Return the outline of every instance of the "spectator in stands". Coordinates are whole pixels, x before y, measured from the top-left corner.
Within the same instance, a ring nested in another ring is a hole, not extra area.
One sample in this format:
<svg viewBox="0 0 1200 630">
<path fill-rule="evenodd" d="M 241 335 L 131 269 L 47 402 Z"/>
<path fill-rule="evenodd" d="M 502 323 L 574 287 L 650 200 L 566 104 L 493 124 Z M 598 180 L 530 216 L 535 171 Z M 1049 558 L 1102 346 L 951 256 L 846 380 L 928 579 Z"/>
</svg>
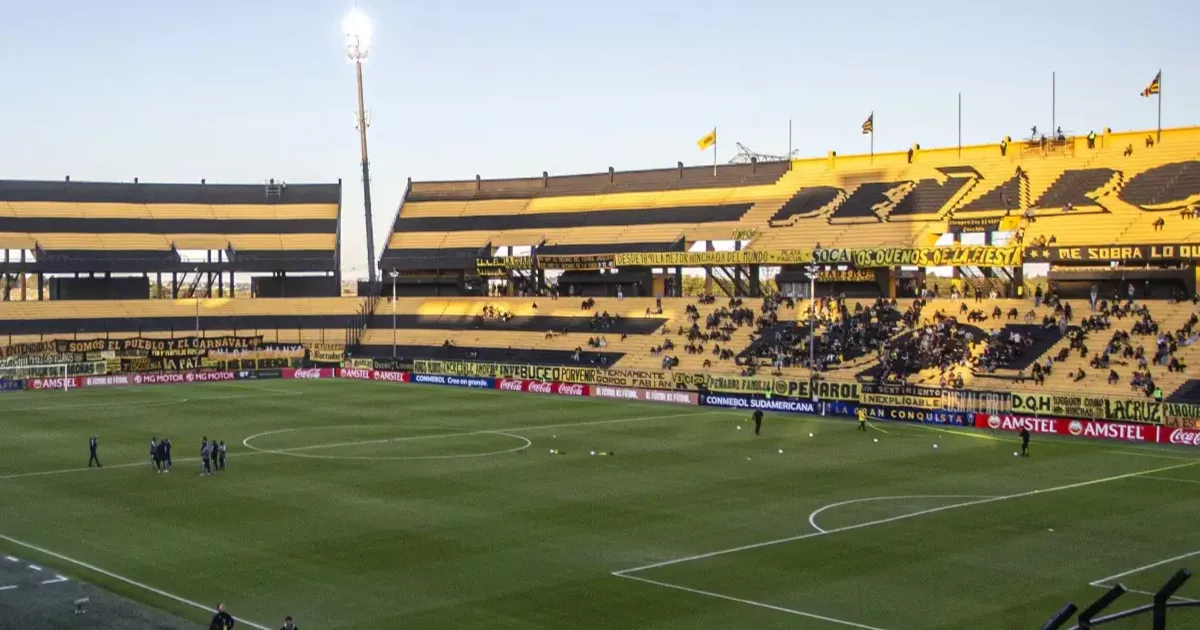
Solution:
<svg viewBox="0 0 1200 630">
<path fill-rule="evenodd" d="M 1132 155 L 1133 153 L 1133 148 L 1131 143 L 1129 144 L 1128 144 L 1123 153 L 1123 157 L 1128 157 Z"/>
<path fill-rule="evenodd" d="M 1153 222 L 1153 226 L 1155 231 L 1160 231 L 1164 228 L 1165 224 L 1165 219 L 1160 217 Z"/>
<path fill-rule="evenodd" d="M 1096 134 L 1095 134 L 1094 130 L 1090 130 L 1087 136 L 1087 149 L 1094 149 L 1095 147 Z"/>
<path fill-rule="evenodd" d="M 907 162 L 908 164 L 912 164 L 914 152 L 912 148 L 910 147 L 907 152 Z"/>
<path fill-rule="evenodd" d="M 1039 307 L 1041 305 L 1044 295 L 1044 291 L 1042 285 L 1038 284 L 1035 289 L 1034 297 L 1035 307 Z"/>
<path fill-rule="evenodd" d="M 1114 385 L 1118 383 L 1120 378 L 1118 373 L 1114 369 L 1110 369 L 1107 381 L 1109 385 Z"/>
<path fill-rule="evenodd" d="M 1008 144 L 1007 139 L 1002 139 L 1000 145 L 1000 152 L 1002 157 L 1006 155 Z"/>
<path fill-rule="evenodd" d="M 1152 135 L 1148 134 L 1145 139 L 1145 146 L 1148 148 L 1152 148 L 1154 145 L 1154 139 Z"/>
</svg>

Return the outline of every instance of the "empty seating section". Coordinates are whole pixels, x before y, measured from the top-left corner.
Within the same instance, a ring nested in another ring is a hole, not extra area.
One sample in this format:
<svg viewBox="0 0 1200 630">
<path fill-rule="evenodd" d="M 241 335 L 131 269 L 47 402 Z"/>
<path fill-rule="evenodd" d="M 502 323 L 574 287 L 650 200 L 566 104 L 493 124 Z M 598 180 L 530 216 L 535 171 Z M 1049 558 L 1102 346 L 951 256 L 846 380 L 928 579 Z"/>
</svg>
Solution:
<svg viewBox="0 0 1200 630">
<path fill-rule="evenodd" d="M 989 184 L 986 180 L 982 180 L 976 184 L 985 192 L 962 207 L 958 212 L 964 213 L 979 212 L 993 212 L 1019 208 L 1020 191 L 1018 177 L 1014 175 L 999 185 Z"/>
<path fill-rule="evenodd" d="M 793 217 L 807 217 L 817 212 L 837 199 L 842 192 L 839 188 L 825 186 L 800 189 L 771 217 L 771 222 L 784 222 Z"/>
<path fill-rule="evenodd" d="M 361 342 L 367 354 L 391 357 L 393 341 L 404 350 L 396 353 L 404 358 L 465 357 L 458 352 L 478 352 L 480 356 L 502 357 L 506 361 L 534 362 L 540 351 L 544 360 L 571 362 L 571 356 L 577 348 L 590 356 L 589 362 L 602 354 L 614 361 L 623 354 L 649 348 L 648 341 L 664 322 L 675 314 L 666 307 L 671 300 L 664 300 L 664 314 L 648 314 L 646 309 L 655 310 L 655 300 L 650 298 L 598 299 L 592 309 L 582 309 L 582 299 L 570 298 L 430 298 L 397 298 L 395 305 L 397 316 L 396 332 L 393 338 L 391 307 L 386 301 L 380 303 Z M 590 347 L 587 340 L 604 337 L 605 348 Z M 614 319 L 605 324 L 597 318 L 606 312 Z M 442 351 L 447 343 L 458 350 L 448 354 Z"/>
<path fill-rule="evenodd" d="M 892 208 L 888 216 L 893 220 L 902 218 L 916 220 L 923 218 L 937 218 L 943 207 L 965 188 L 969 185 L 970 181 L 964 178 L 950 178 L 944 183 L 934 179 L 922 179 Z"/>
<path fill-rule="evenodd" d="M 1065 171 L 1060 175 L 1031 207 L 1038 208 L 1060 208 L 1067 204 L 1078 207 L 1094 205 L 1095 201 L 1085 194 L 1096 191 L 1101 189 L 1115 177 L 1117 171 L 1107 168 Z"/>
<path fill-rule="evenodd" d="M 114 300 L 20 301 L 0 302 L 0 344 L 59 339 L 118 337 L 178 337 L 195 335 L 198 317 L 202 336 L 215 337 L 229 334 L 264 335 L 268 341 L 343 344 L 345 340 L 345 331 L 364 307 L 364 298 L 231 298 L 227 299 L 173 300 Z"/>
<path fill-rule="evenodd" d="M 178 250 L 227 249 L 286 251 L 335 251 L 340 207 L 340 185 L 248 186 L 234 185 L 0 181 L 0 242 L 27 245 L 24 249 L 41 250 L 53 256 L 56 252 L 70 252 L 69 259 L 86 259 L 89 251 L 104 259 L 114 250 L 129 253 Z"/>
<path fill-rule="evenodd" d="M 1137 180 L 1124 188 L 1119 196 L 1128 203 L 1147 207 L 1190 199 L 1200 195 L 1200 161 L 1188 161 L 1155 167 L 1148 170 Z"/>
<path fill-rule="evenodd" d="M 888 201 L 887 193 L 898 187 L 897 182 L 870 182 L 861 184 L 855 188 L 846 200 L 834 209 L 831 219 L 864 219 L 879 220 L 874 208 Z"/>
</svg>

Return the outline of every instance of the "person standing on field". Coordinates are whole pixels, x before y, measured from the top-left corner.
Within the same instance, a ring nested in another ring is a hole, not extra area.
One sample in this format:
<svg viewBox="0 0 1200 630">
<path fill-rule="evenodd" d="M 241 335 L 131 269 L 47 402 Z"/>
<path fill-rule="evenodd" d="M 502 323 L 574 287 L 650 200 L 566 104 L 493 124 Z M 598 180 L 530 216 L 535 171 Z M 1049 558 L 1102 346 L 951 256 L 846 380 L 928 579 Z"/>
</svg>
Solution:
<svg viewBox="0 0 1200 630">
<path fill-rule="evenodd" d="M 102 465 L 98 458 L 98 438 L 95 434 L 90 438 L 89 445 L 89 459 L 88 464 L 89 468 L 92 467 L 93 461 L 97 467 L 102 467 Z"/>
</svg>

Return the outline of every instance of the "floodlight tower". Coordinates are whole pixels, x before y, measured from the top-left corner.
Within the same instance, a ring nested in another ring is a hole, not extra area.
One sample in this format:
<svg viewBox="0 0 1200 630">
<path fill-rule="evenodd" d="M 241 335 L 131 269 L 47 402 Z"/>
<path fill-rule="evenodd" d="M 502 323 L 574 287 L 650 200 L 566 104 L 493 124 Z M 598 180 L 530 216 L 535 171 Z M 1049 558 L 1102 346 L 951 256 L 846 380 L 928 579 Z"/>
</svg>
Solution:
<svg viewBox="0 0 1200 630">
<path fill-rule="evenodd" d="M 376 274 L 374 254 L 372 209 L 367 138 L 367 119 L 364 101 L 362 64 L 368 59 L 373 29 L 369 19 L 364 12 L 355 7 L 344 19 L 342 24 L 346 39 L 346 50 L 348 58 L 355 64 L 357 83 L 357 123 L 360 139 L 363 191 L 366 228 L 366 247 L 368 262 L 369 281 L 373 286 L 376 282 Z"/>
</svg>

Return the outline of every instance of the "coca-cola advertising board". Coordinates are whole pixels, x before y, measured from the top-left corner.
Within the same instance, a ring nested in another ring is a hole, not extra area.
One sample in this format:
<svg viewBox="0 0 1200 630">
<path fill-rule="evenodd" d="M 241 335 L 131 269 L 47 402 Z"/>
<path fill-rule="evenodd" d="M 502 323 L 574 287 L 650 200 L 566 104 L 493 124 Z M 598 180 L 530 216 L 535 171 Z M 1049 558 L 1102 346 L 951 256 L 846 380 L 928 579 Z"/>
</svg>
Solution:
<svg viewBox="0 0 1200 630">
<path fill-rule="evenodd" d="M 593 385 L 589 388 L 591 396 L 623 400 L 668 403 L 673 404 L 698 405 L 698 393 L 693 391 L 671 390 L 653 390 L 603 385 Z"/>
<path fill-rule="evenodd" d="M 975 427 L 985 429 L 1016 432 L 1027 429 L 1032 433 L 1048 434 L 1134 442 L 1160 443 L 1160 426 L 1155 425 L 1089 420 L 1023 416 L 1007 414 L 975 414 Z"/>
<path fill-rule="evenodd" d="M 1165 435 L 1160 441 L 1164 443 L 1194 447 L 1200 447 L 1200 430 L 1181 428 L 1172 428 L 1174 429 L 1162 428 Z"/>
<path fill-rule="evenodd" d="M 555 382 L 532 381 L 516 379 L 496 379 L 495 384 L 496 389 L 511 391 L 569 396 L 588 396 L 592 386 L 580 384 L 568 384 Z"/>
<path fill-rule="evenodd" d="M 282 372 L 283 379 L 312 380 L 334 378 L 335 368 L 309 368 L 297 369 L 285 368 Z"/>
</svg>

